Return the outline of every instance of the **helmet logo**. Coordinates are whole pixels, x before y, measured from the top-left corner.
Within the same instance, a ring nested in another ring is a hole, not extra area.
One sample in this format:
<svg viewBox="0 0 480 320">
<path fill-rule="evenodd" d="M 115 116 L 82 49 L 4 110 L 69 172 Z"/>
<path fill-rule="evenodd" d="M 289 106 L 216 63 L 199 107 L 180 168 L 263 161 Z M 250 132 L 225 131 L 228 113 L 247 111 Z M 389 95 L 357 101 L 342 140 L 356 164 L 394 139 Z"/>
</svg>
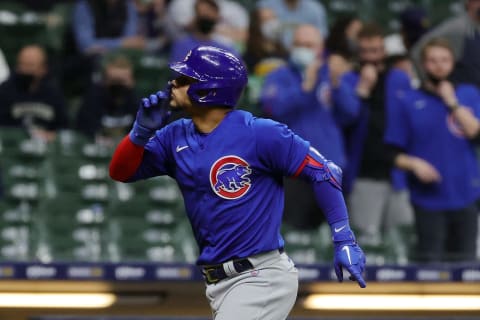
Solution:
<svg viewBox="0 0 480 320">
<path fill-rule="evenodd" d="M 183 61 L 186 62 L 188 60 L 192 53 L 192 50 L 189 50 L 189 51 L 186 55 Z"/>
<path fill-rule="evenodd" d="M 213 164 L 210 170 L 210 183 L 213 190 L 216 194 L 222 198 L 229 200 L 237 199 L 245 195 L 251 187 L 251 181 L 249 176 L 252 172 L 248 163 L 238 156 L 230 155 L 231 156 L 226 156 L 219 159 Z"/>
</svg>

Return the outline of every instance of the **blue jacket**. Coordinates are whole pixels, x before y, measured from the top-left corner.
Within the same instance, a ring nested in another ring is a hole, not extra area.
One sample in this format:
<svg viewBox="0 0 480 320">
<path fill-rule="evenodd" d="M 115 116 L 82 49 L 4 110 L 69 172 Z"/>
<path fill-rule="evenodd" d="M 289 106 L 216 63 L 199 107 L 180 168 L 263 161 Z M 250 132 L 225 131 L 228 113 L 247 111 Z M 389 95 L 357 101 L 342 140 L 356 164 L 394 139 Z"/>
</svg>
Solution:
<svg viewBox="0 0 480 320">
<path fill-rule="evenodd" d="M 328 69 L 326 65 L 319 69 L 317 84 L 312 92 L 305 93 L 301 88 L 302 74 L 291 63 L 277 69 L 269 74 L 265 79 L 260 98 L 261 108 L 265 115 L 287 125 L 297 134 L 307 140 L 328 159 L 333 161 L 342 168 L 346 165 L 344 142 L 341 125 L 352 120 L 356 115 L 348 104 L 334 109 L 331 100 L 331 88 Z"/>
</svg>

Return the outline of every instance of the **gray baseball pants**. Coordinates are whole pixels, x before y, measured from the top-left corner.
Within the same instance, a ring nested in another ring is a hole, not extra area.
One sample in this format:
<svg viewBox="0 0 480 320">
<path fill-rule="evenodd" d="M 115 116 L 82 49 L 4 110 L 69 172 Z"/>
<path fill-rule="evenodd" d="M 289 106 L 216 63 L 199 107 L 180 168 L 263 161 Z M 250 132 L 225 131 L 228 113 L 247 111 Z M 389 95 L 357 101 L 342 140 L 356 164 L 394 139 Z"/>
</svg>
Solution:
<svg viewBox="0 0 480 320">
<path fill-rule="evenodd" d="M 286 319 L 296 300 L 298 288 L 298 271 L 286 253 L 281 253 L 277 250 L 255 255 L 248 258 L 255 268 L 239 274 L 233 274 L 229 277 L 215 284 L 206 285 L 206 295 L 212 310 L 214 320 L 282 320 Z"/>
</svg>

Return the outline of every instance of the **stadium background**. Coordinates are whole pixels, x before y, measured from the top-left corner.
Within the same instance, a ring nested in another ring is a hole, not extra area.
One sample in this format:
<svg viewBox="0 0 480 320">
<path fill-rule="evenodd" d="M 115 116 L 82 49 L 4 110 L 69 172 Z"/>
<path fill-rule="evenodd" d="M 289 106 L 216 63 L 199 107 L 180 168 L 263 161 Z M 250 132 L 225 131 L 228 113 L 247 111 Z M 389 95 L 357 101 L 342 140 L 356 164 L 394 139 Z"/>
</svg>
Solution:
<svg viewBox="0 0 480 320">
<path fill-rule="evenodd" d="M 200 273 L 194 265 L 196 249 L 176 185 L 166 177 L 129 185 L 115 183 L 109 179 L 107 166 L 112 150 L 105 146 L 94 144 L 72 131 L 61 132 L 54 144 L 45 144 L 28 138 L 21 130 L 1 128 L 0 133 L 0 158 L 5 186 L 5 196 L 0 202 L 0 319 L 79 319 L 151 319 L 180 319 L 174 317 L 187 316 L 192 320 L 208 318 L 209 310 L 203 295 L 203 284 Z M 332 254 L 328 227 L 312 233 L 298 231 L 285 227 L 288 253 L 300 264 L 301 285 L 299 300 L 291 316 L 327 319 L 340 316 L 344 319 L 402 319 L 409 318 L 480 319 L 480 265 L 443 265 L 419 267 L 409 263 L 405 253 L 412 238 L 412 230 L 400 230 L 379 247 L 365 248 L 371 264 L 367 270 L 368 289 L 361 292 L 364 296 L 352 296 L 361 303 L 350 310 L 346 306 L 324 305 L 318 311 L 306 307 L 313 294 L 329 299 L 360 294 L 354 284 L 337 285 L 330 264 Z M 65 34 L 68 29 L 71 4 L 63 2 L 53 6 L 48 12 L 34 12 L 14 1 L 0 1 L 0 45 L 10 65 L 14 65 L 15 55 L 23 45 L 34 42 L 43 44 L 48 50 L 52 62 L 61 61 L 65 47 Z M 339 13 L 353 12 L 365 20 L 376 21 L 392 32 L 399 28 L 398 13 L 409 5 L 419 4 L 426 8 L 433 25 L 462 10 L 462 1 L 432 0 L 400 0 L 392 1 L 370 0 L 323 0 L 331 23 Z M 167 57 L 150 56 L 134 51 L 127 53 L 134 58 L 137 81 L 141 95 L 155 91 L 168 75 L 166 67 Z M 449 309 L 436 300 L 431 307 L 426 299 L 431 296 L 454 300 L 471 301 L 472 306 Z M 252 82 L 244 96 L 244 105 L 253 105 L 258 90 Z M 370 308 L 367 301 L 376 302 L 385 307 L 378 310 Z M 401 300 L 410 297 L 421 303 L 418 309 L 410 302 Z M 255 1 L 242 0 L 246 8 L 253 8 Z M 75 79 L 70 79 L 68 90 L 75 92 Z M 73 111 L 78 103 L 73 96 L 69 101 Z"/>
</svg>

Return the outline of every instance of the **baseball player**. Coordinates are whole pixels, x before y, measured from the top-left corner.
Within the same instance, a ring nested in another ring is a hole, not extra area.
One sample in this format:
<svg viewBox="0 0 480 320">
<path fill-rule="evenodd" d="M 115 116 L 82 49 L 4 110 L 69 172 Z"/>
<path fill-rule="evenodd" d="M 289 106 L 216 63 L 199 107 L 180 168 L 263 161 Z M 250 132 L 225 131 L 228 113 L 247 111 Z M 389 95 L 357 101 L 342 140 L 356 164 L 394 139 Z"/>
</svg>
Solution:
<svg viewBox="0 0 480 320">
<path fill-rule="evenodd" d="M 170 64 L 170 68 L 178 74 L 166 90 L 143 99 L 131 132 L 119 144 L 111 160 L 110 175 L 115 180 L 129 182 L 160 175 L 168 175 L 176 179 L 183 195 L 186 209 L 199 249 L 197 264 L 201 267 L 206 283 L 206 294 L 216 320 L 285 319 L 295 303 L 298 286 L 297 269 L 284 251 L 284 241 L 280 233 L 284 199 L 282 176 L 298 177 L 310 181 L 315 191 L 318 203 L 331 227 L 335 250 L 334 259 L 335 270 L 339 281 L 343 280 L 343 267 L 349 271 L 351 280 L 357 281 L 361 288 L 367 286 L 362 276 L 365 264 L 365 257 L 349 226 L 346 207 L 341 190 L 341 170 L 332 162 L 327 160 L 306 141 L 296 135 L 284 125 L 274 121 L 253 117 L 250 113 L 233 109 L 247 83 L 247 74 L 244 64 L 231 53 L 215 47 L 200 46 L 191 50 L 183 61 Z M 166 125 L 168 115 L 167 104 L 172 108 L 183 108 L 192 119 L 181 119 Z"/>
</svg>

